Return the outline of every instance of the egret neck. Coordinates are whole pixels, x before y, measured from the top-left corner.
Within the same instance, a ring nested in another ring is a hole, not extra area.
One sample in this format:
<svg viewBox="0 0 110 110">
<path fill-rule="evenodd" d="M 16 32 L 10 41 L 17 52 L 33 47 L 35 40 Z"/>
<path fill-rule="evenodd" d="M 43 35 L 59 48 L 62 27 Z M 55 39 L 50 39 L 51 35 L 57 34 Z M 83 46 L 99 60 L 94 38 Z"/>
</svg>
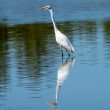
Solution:
<svg viewBox="0 0 110 110">
<path fill-rule="evenodd" d="M 52 22 L 54 27 L 54 30 L 57 31 L 56 25 L 54 20 L 53 13 L 52 9 L 50 10 L 49 10 L 51 17 Z"/>
</svg>

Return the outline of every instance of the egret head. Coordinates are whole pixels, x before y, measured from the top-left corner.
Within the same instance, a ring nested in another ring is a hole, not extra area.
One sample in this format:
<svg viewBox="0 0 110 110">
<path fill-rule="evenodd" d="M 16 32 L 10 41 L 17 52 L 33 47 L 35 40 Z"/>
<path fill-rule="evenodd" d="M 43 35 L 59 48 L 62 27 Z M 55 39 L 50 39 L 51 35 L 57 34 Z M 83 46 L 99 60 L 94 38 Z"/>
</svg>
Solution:
<svg viewBox="0 0 110 110">
<path fill-rule="evenodd" d="M 50 5 L 46 5 L 48 6 L 44 6 L 39 9 L 46 10 L 51 10 L 52 9 Z"/>
</svg>

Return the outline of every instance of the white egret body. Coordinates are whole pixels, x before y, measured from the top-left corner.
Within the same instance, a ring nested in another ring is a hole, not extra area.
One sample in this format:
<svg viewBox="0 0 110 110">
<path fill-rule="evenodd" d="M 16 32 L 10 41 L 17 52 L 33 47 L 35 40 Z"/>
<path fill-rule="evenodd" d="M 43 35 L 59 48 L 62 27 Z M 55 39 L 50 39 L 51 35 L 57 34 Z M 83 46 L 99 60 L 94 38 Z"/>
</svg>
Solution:
<svg viewBox="0 0 110 110">
<path fill-rule="evenodd" d="M 62 47 L 64 47 L 67 51 L 69 54 L 70 56 L 72 52 L 73 54 L 74 50 L 74 49 L 68 38 L 62 33 L 57 29 L 54 19 L 53 14 L 52 8 L 48 5 L 48 6 L 41 7 L 40 9 L 44 9 L 49 11 L 51 16 L 51 18 L 54 28 L 55 35 L 56 41 L 59 45 L 61 49 L 62 52 Z M 63 56 L 63 51 L 62 54 Z"/>
</svg>

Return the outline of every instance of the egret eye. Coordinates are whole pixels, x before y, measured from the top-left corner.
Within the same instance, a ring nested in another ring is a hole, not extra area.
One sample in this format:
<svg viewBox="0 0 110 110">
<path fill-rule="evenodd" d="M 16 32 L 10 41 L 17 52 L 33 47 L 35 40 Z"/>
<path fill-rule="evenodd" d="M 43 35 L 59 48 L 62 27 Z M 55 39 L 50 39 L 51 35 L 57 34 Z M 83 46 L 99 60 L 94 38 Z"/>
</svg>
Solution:
<svg viewBox="0 0 110 110">
<path fill-rule="evenodd" d="M 51 9 L 51 6 L 48 5 L 47 8 L 50 9 Z"/>
<path fill-rule="evenodd" d="M 48 7 L 48 9 L 51 9 L 51 7 Z"/>
</svg>

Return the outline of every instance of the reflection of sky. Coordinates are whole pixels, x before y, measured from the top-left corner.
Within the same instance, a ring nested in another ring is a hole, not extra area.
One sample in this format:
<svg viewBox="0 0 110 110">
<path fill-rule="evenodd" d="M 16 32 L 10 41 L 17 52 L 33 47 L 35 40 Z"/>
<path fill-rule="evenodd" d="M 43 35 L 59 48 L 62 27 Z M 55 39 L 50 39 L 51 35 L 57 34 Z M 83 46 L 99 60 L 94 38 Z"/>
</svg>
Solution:
<svg viewBox="0 0 110 110">
<path fill-rule="evenodd" d="M 43 5 L 51 4 L 52 5 L 54 10 L 55 16 L 56 21 L 66 21 L 73 20 L 78 19 L 76 20 L 93 19 L 101 20 L 104 18 L 110 18 L 110 13 L 109 15 L 110 9 L 109 3 L 110 4 L 109 0 L 96 0 L 98 1 L 92 0 L 76 0 L 78 1 L 72 0 L 58 0 L 52 1 L 48 0 L 44 1 L 46 0 L 1 0 L 0 3 L 0 21 L 1 19 L 5 22 L 9 24 L 10 24 L 29 23 L 39 21 L 48 22 L 46 21 L 50 22 L 50 17 L 48 13 L 47 15 L 47 12 L 39 10 L 39 7 Z"/>
</svg>

